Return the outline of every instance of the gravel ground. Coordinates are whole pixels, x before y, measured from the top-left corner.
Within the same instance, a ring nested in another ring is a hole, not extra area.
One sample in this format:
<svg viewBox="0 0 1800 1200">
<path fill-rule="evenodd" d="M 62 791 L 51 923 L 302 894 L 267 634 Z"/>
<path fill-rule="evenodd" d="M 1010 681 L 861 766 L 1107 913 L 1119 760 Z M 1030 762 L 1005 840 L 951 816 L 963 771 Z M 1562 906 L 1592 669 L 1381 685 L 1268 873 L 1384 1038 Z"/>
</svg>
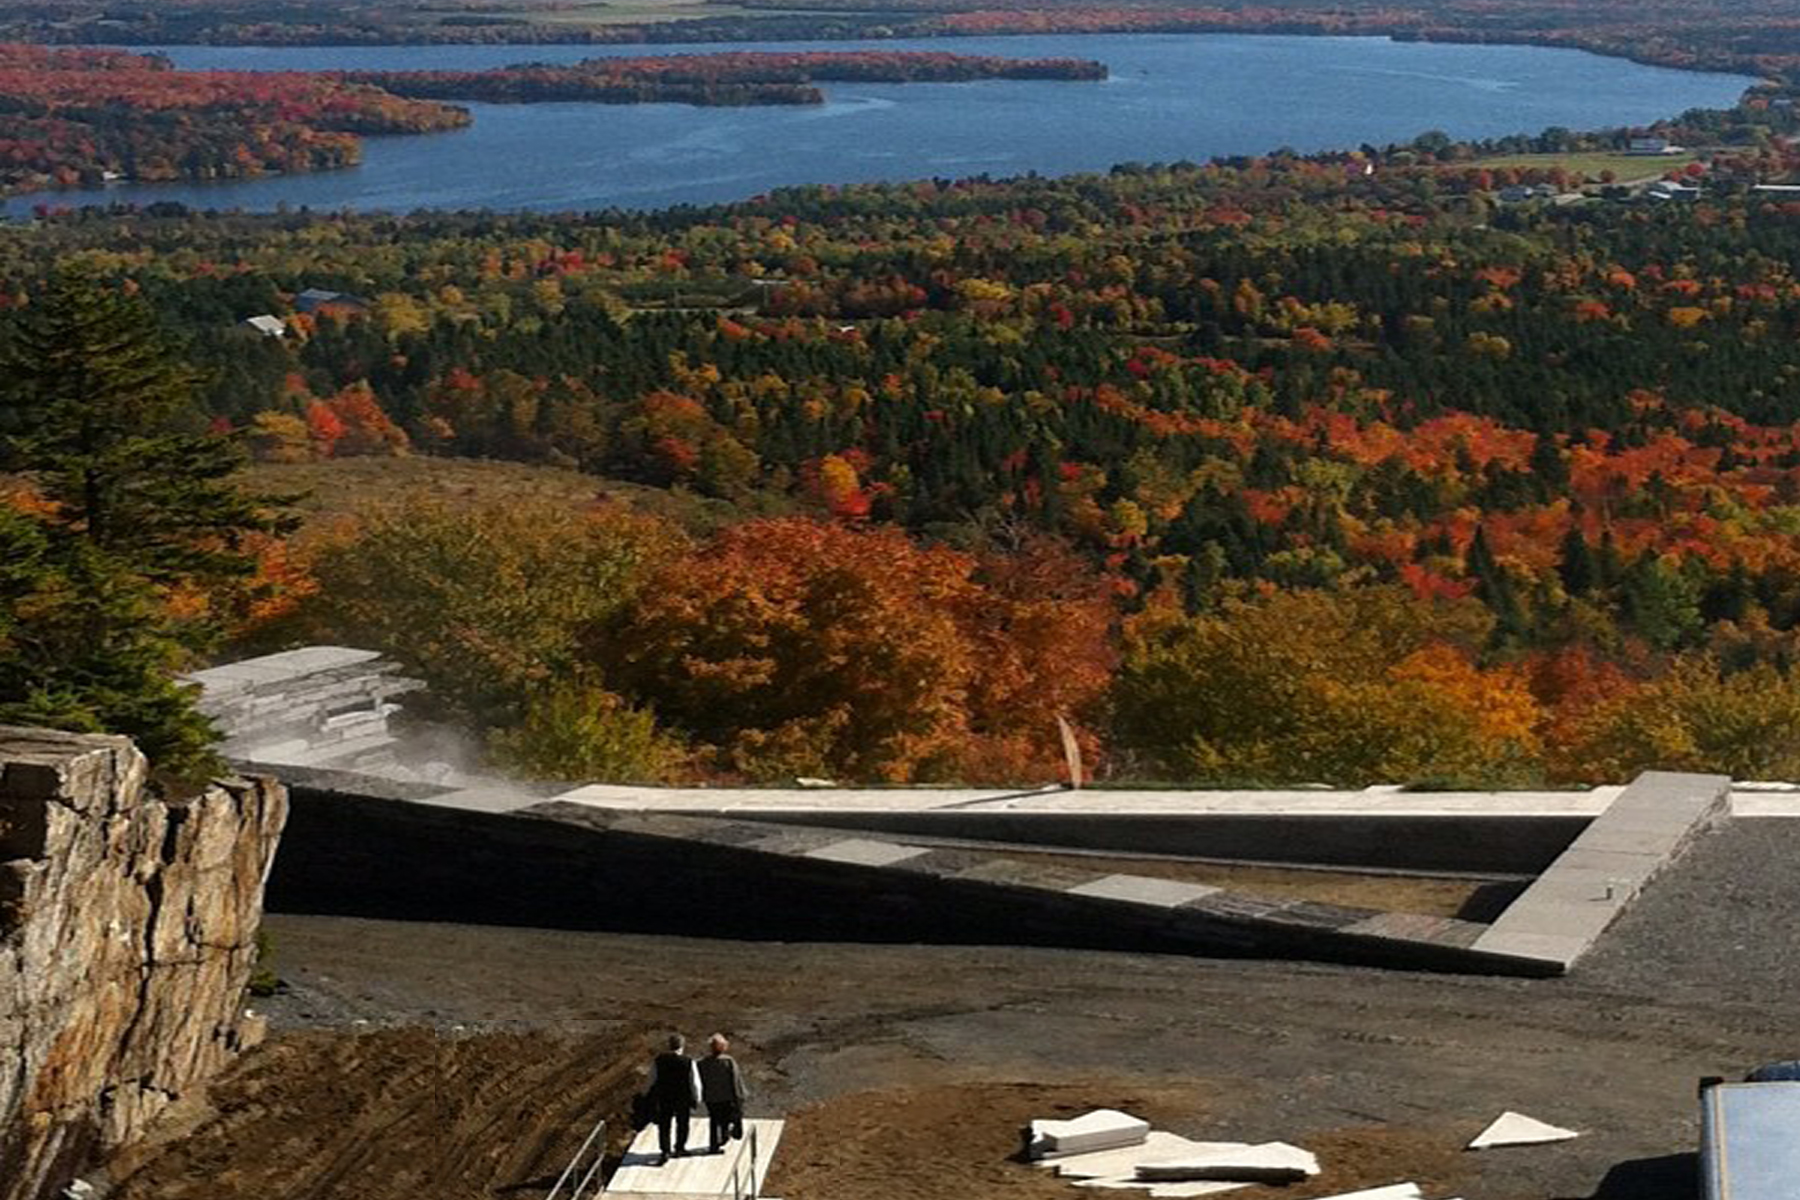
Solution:
<svg viewBox="0 0 1800 1200">
<path fill-rule="evenodd" d="M 1576 977 L 1584 984 L 1689 1001 L 1779 1012 L 1792 1008 L 1800 985 L 1800 820 L 1772 818 L 1734 821 L 1703 837 L 1671 871 L 1659 879 L 1580 964 Z"/>
<path fill-rule="evenodd" d="M 205 1171 L 207 1200 L 388 1200 L 389 1196 L 500 1197 L 555 1166 L 493 1149 L 546 1137 L 542 1107 L 520 1104 L 545 1062 L 576 1051 L 616 1072 L 639 1061 L 656 1030 L 730 1031 L 755 1088 L 754 1114 L 789 1114 L 793 1124 L 769 1191 L 792 1200 L 999 1200 L 1082 1195 L 1005 1159 L 1020 1119 L 1105 1104 L 1140 1107 L 1165 1127 L 1201 1138 L 1290 1139 L 1319 1149 L 1333 1173 L 1309 1188 L 1234 1193 L 1234 1200 L 1284 1200 L 1411 1178 L 1465 1200 L 1693 1200 L 1694 1080 L 1800 1054 L 1800 1015 L 1795 1008 L 1800 822 L 1752 821 L 1706 836 L 1568 979 L 1528 981 L 1043 949 L 754 943 L 284 916 L 270 918 L 280 971 L 295 989 L 265 1006 L 278 1031 L 272 1048 L 250 1056 L 223 1088 L 216 1117 L 128 1185 L 127 1200 L 196 1196 L 196 1172 Z M 421 1069 L 360 1071 L 357 1064 L 431 1055 L 403 1040 L 422 1030 L 432 1039 L 477 1040 L 479 1070 L 523 1081 L 493 1093 Z M 1584 1130 L 1581 1140 L 1549 1147 L 1466 1155 L 1457 1148 L 1506 1108 Z M 436 1140 L 415 1136 L 422 1087 L 454 1101 L 451 1131 Z M 382 1185 L 383 1137 L 408 1124 L 406 1192 Z M 399 1040 L 380 1056 L 342 1053 L 345 1029 Z M 286 1152 L 296 1130 L 314 1130 L 303 1171 Z M 300 1086 L 283 1078 L 314 1073 L 330 1086 Z M 271 1092 L 288 1098 L 278 1106 L 242 1098 Z"/>
</svg>

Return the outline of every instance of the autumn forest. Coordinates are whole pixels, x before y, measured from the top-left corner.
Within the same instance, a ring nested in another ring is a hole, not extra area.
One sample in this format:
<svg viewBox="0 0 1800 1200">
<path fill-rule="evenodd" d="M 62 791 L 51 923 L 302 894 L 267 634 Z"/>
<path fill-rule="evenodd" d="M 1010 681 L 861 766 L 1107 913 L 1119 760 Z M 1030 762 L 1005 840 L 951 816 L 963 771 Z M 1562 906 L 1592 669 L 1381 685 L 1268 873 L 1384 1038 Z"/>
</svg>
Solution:
<svg viewBox="0 0 1800 1200">
<path fill-rule="evenodd" d="M 1066 720 L 1096 780 L 1493 786 L 1618 781 L 1648 766 L 1800 778 L 1800 198 L 1794 91 L 1777 48 L 1766 80 L 1729 111 L 1675 114 L 1651 130 L 1551 131 L 1471 146 L 1431 133 L 1401 145 L 1114 169 L 1106 175 L 795 188 L 722 208 L 573 215 L 198 214 L 174 205 L 51 212 L 0 227 L 0 361 L 19 378 L 49 379 L 50 346 L 83 330 L 136 328 L 96 343 L 171 363 L 154 430 L 245 456 L 264 516 L 213 525 L 245 570 L 144 569 L 132 602 L 171 630 L 166 663 L 322 640 L 381 649 L 430 682 L 434 717 L 478 732 L 493 762 L 541 778 L 1041 783 L 1061 777 Z M 83 172 L 130 152 L 137 172 L 181 172 L 180 144 L 216 121 L 236 128 L 239 166 L 342 159 L 359 130 L 454 123 L 447 99 L 610 87 L 801 87 L 848 70 L 934 80 L 1029 71 L 1079 79 L 1095 65 L 911 56 L 725 56 L 700 73 L 686 60 L 453 77 L 222 78 L 211 96 L 152 60 L 86 51 L 81 79 L 117 77 L 122 105 L 169 110 L 167 149 L 129 137 L 107 151 L 106 95 L 74 95 L 40 50 L 14 50 L 0 82 L 32 136 L 0 142 L 12 170 Z M 78 679 L 32 690 L 33 613 L 79 644 L 70 595 L 88 560 L 53 553 L 81 510 L 68 447 L 31 434 L 32 403 L 0 404 L 1 542 L 40 567 L 0 575 L 14 602 L 0 633 L 2 710 L 132 726 Z M 422 498 L 394 490 L 297 502 L 276 485 L 300 472 L 327 494 L 340 464 L 398 461 L 515 463 L 515 489 Z M 1646 132 L 1706 151 L 1673 167 L 1661 198 L 1570 165 L 1575 151 L 1619 150 Z M 524 483 L 535 471 L 581 484 L 552 494 Z"/>
</svg>

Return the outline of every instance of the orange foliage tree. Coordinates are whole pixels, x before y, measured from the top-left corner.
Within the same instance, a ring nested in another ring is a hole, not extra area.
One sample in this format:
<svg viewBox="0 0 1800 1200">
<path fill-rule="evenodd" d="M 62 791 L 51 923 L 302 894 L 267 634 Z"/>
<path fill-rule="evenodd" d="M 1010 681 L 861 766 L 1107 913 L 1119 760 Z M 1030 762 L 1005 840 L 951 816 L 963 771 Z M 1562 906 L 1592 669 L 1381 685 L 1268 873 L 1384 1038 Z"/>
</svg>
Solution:
<svg viewBox="0 0 1800 1200">
<path fill-rule="evenodd" d="M 726 529 L 693 554 L 676 560 L 645 588 L 619 627 L 600 640 L 599 658 L 609 684 L 654 710 L 660 719 L 715 747 L 722 769 L 753 779 L 821 775 L 880 781 L 1048 779 L 1062 773 L 1057 713 L 1078 716 L 1098 698 L 1106 682 L 1106 610 L 1096 587 L 1065 579 L 1060 589 L 1040 590 L 1027 582 L 1039 563 L 981 564 L 974 556 L 945 548 L 920 546 L 893 528 L 863 530 L 802 518 L 751 521 Z"/>
</svg>

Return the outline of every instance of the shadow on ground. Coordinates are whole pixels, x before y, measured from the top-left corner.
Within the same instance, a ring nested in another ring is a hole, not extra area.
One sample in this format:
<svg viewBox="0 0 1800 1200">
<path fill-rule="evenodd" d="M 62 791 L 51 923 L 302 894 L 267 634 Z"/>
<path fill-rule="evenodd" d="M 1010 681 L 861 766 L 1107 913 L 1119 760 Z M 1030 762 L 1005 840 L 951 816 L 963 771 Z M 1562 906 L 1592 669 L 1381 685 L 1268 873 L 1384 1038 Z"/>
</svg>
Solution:
<svg viewBox="0 0 1800 1200">
<path fill-rule="evenodd" d="M 1698 1155 L 1690 1152 L 1624 1161 L 1610 1169 L 1590 1197 L 1568 1197 L 1564 1200 L 1690 1200 L 1698 1194 Z"/>
</svg>

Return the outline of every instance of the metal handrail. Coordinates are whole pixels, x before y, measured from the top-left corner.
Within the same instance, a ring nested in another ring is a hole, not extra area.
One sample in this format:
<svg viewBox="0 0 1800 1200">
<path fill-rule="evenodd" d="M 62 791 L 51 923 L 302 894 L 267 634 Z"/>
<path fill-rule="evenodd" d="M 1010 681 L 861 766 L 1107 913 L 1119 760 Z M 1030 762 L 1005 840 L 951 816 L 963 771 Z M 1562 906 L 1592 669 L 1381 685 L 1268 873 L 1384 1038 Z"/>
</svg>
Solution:
<svg viewBox="0 0 1800 1200">
<path fill-rule="evenodd" d="M 733 1200 L 756 1200 L 761 1191 L 758 1178 L 759 1148 L 757 1127 L 746 1122 L 747 1134 L 745 1147 L 741 1149 L 733 1161 L 728 1180 L 720 1195 L 730 1195 Z M 749 1169 L 747 1179 L 741 1174 L 747 1150 L 749 1161 Z"/>
<path fill-rule="evenodd" d="M 568 1200 L 580 1200 L 586 1188 L 599 1175 L 604 1159 L 604 1133 L 606 1121 L 603 1117 L 595 1125 L 549 1192 L 545 1200 L 559 1200 L 564 1187 L 581 1169 L 582 1163 L 589 1150 L 598 1142 L 599 1150 L 568 1196 Z"/>
</svg>

